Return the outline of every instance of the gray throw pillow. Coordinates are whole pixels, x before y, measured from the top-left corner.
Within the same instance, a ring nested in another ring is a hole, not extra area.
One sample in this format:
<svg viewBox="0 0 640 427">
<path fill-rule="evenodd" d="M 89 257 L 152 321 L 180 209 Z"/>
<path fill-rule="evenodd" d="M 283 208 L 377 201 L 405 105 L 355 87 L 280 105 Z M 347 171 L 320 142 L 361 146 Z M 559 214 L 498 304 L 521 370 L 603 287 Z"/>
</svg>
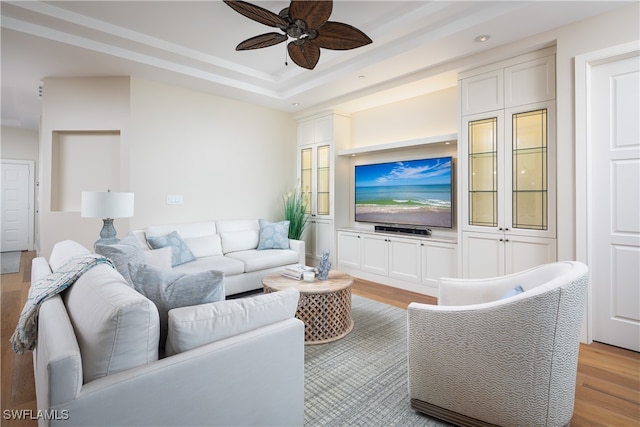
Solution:
<svg viewBox="0 0 640 427">
<path fill-rule="evenodd" d="M 175 230 L 165 236 L 147 236 L 147 240 L 150 246 L 155 249 L 166 247 L 171 247 L 172 251 L 172 267 L 196 260 L 196 258 L 180 235 Z"/>
<path fill-rule="evenodd" d="M 160 346 L 164 347 L 168 331 L 168 311 L 174 308 L 196 305 L 225 300 L 224 277 L 223 272 L 212 270 L 190 274 L 186 274 L 157 268 L 148 264 L 130 263 L 129 268 L 134 288 L 154 303 L 158 309 L 160 321 Z"/>
<path fill-rule="evenodd" d="M 126 237 L 115 244 L 111 245 L 96 245 L 95 252 L 108 258 L 113 262 L 117 270 L 123 277 L 132 288 L 134 286 L 130 275 L 128 263 L 145 263 L 144 253 L 138 244 L 137 240 L 133 234 L 129 233 Z"/>
<path fill-rule="evenodd" d="M 259 242 L 257 250 L 274 249 L 289 249 L 290 246 L 288 236 L 290 221 L 287 220 L 278 222 L 270 222 L 263 219 L 259 219 L 259 224 L 260 228 L 259 235 Z"/>
</svg>

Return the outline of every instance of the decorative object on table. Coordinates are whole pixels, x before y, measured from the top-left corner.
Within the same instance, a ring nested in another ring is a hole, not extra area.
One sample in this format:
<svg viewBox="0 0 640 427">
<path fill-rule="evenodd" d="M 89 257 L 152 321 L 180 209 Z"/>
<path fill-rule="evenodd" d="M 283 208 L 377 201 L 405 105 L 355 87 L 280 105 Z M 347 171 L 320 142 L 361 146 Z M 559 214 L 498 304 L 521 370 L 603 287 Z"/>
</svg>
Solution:
<svg viewBox="0 0 640 427">
<path fill-rule="evenodd" d="M 364 33 L 355 27 L 344 23 L 328 21 L 333 9 L 333 0 L 322 0 L 320 1 L 292 1 L 289 6 L 283 9 L 277 14 L 258 6 L 242 1 L 225 1 L 225 3 L 242 15 L 262 24 L 281 29 L 284 34 L 272 32 L 249 38 L 237 45 L 236 51 L 263 48 L 275 45 L 292 39 L 287 46 L 288 55 L 298 66 L 311 70 L 315 67 L 320 57 L 320 48 L 335 50 L 351 50 L 372 43 L 371 39 Z"/>
<path fill-rule="evenodd" d="M 318 280 L 326 280 L 328 276 L 329 272 L 331 268 L 331 261 L 329 260 L 330 252 L 329 250 L 323 252 L 322 257 L 319 263 L 318 268 L 318 274 L 317 276 Z"/>
<path fill-rule="evenodd" d="M 313 267 L 303 265 L 299 264 L 296 264 L 284 267 L 281 273 L 283 276 L 298 280 L 302 280 L 304 278 L 306 281 L 305 275 L 309 273 L 313 274 L 315 278 L 315 272 Z"/>
<path fill-rule="evenodd" d="M 134 193 L 130 192 L 112 192 L 109 190 L 102 192 L 83 191 L 81 201 L 81 217 L 99 218 L 103 218 L 103 227 L 100 232 L 100 239 L 94 243 L 94 247 L 99 244 L 105 245 L 117 243 L 119 241 L 116 237 L 116 231 L 113 225 L 113 218 L 123 218 L 132 217 L 134 212 Z"/>
<path fill-rule="evenodd" d="M 288 235 L 289 239 L 300 240 L 307 223 L 308 217 L 306 212 L 307 208 L 307 199 L 302 194 L 300 187 L 300 183 L 298 182 L 294 189 L 284 196 L 284 211 L 285 219 L 289 221 L 289 226 Z"/>
</svg>

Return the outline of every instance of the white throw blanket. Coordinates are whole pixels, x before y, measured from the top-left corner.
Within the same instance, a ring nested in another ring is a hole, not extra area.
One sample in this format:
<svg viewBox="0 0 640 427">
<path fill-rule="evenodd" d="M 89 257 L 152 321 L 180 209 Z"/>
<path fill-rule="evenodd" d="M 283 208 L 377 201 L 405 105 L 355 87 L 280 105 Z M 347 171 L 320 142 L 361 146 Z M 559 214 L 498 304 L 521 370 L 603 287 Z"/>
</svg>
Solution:
<svg viewBox="0 0 640 427">
<path fill-rule="evenodd" d="M 22 354 L 27 350 L 32 351 L 35 347 L 37 339 L 39 310 L 42 303 L 53 296 L 58 294 L 71 285 L 85 272 L 98 264 L 105 263 L 115 268 L 111 260 L 95 253 L 89 253 L 70 258 L 61 268 L 32 284 L 29 291 L 28 298 L 18 320 L 16 328 L 11 340 L 14 352 Z"/>
</svg>

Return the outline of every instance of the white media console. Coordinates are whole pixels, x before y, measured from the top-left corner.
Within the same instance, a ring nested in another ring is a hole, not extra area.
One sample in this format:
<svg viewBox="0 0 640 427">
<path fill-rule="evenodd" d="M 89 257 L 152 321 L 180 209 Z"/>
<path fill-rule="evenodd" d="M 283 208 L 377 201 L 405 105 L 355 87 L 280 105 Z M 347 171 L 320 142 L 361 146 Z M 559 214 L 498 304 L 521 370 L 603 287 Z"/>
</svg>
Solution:
<svg viewBox="0 0 640 427">
<path fill-rule="evenodd" d="M 352 229 L 339 229 L 337 233 L 338 261 L 338 269 L 355 277 L 437 297 L 438 293 L 438 279 L 442 277 L 456 277 L 458 273 L 457 262 L 457 242 L 452 239 L 416 234 L 416 235 L 393 232 L 367 231 Z"/>
</svg>

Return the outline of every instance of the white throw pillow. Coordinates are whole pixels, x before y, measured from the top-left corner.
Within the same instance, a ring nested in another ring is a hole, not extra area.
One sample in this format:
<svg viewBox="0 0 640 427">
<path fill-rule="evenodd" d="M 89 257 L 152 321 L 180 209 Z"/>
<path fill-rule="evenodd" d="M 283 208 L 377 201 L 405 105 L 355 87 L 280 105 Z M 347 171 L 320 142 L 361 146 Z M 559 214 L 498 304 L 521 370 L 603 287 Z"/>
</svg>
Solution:
<svg viewBox="0 0 640 427">
<path fill-rule="evenodd" d="M 252 297 L 229 300 L 189 307 L 178 308 L 169 311 L 168 330 L 168 336 L 165 349 L 167 356 L 179 353 L 271 324 L 294 317 L 298 305 L 299 291 L 293 288 L 281 291 Z"/>
<path fill-rule="evenodd" d="M 143 253 L 146 264 L 148 264 L 163 270 L 172 270 L 172 250 L 170 247 L 163 248 L 143 251 Z"/>
<path fill-rule="evenodd" d="M 198 258 L 209 256 L 222 255 L 221 237 L 217 234 L 213 234 L 209 235 L 192 237 L 183 237 L 185 242 L 194 255 Z"/>
<path fill-rule="evenodd" d="M 224 254 L 232 252 L 254 249 L 257 248 L 259 240 L 259 225 L 257 220 L 223 220 L 217 222 L 217 228 L 222 240 L 222 247 Z"/>
</svg>

